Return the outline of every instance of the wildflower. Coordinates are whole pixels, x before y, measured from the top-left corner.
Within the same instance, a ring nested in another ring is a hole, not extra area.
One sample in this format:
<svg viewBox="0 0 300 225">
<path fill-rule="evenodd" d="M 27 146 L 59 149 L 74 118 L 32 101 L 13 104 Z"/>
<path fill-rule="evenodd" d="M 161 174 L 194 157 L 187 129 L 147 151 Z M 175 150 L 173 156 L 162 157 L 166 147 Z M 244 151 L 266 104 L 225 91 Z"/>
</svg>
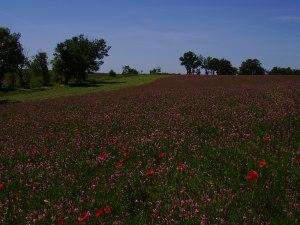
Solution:
<svg viewBox="0 0 300 225">
<path fill-rule="evenodd" d="M 96 218 L 99 218 L 107 214 L 111 214 L 112 210 L 112 207 L 111 206 L 107 206 L 102 208 L 101 208 L 97 210 L 96 211 Z"/>
<path fill-rule="evenodd" d="M 180 163 L 177 168 L 178 171 L 182 173 L 186 171 L 187 167 L 185 163 Z"/>
<path fill-rule="evenodd" d="M 102 208 L 101 207 L 100 209 L 96 210 L 96 214 L 95 212 L 96 218 L 99 218 L 105 215 L 104 209 Z"/>
<path fill-rule="evenodd" d="M 78 218 L 78 225 L 82 225 L 86 223 L 89 219 L 91 215 L 89 211 L 85 212 Z"/>
<path fill-rule="evenodd" d="M 5 184 L 4 183 L 0 183 L 0 191 L 3 191 L 5 188 Z"/>
<path fill-rule="evenodd" d="M 259 175 L 255 170 L 252 170 L 248 171 L 246 178 L 246 180 L 250 182 L 254 182 L 258 180 L 259 176 Z"/>
<path fill-rule="evenodd" d="M 266 142 L 270 142 L 272 139 L 271 135 L 267 133 L 267 135 L 266 133 L 263 137 L 263 140 Z"/>
<path fill-rule="evenodd" d="M 164 152 L 160 152 L 159 157 L 161 159 L 165 158 L 166 157 L 166 153 Z"/>
<path fill-rule="evenodd" d="M 105 152 L 101 152 L 98 156 L 98 161 L 103 162 L 107 160 L 108 158 L 108 154 Z"/>
<path fill-rule="evenodd" d="M 116 145 L 118 143 L 118 139 L 115 137 L 111 137 L 109 140 L 109 145 Z"/>
<path fill-rule="evenodd" d="M 264 160 L 260 160 L 259 163 L 259 167 L 262 168 L 266 168 L 267 166 L 267 162 Z"/>
<path fill-rule="evenodd" d="M 112 211 L 112 207 L 111 206 L 107 206 L 104 208 L 104 212 L 107 214 L 110 214 Z"/>
<path fill-rule="evenodd" d="M 150 177 L 155 175 L 155 170 L 152 168 L 151 168 L 147 170 L 146 175 Z"/>
</svg>

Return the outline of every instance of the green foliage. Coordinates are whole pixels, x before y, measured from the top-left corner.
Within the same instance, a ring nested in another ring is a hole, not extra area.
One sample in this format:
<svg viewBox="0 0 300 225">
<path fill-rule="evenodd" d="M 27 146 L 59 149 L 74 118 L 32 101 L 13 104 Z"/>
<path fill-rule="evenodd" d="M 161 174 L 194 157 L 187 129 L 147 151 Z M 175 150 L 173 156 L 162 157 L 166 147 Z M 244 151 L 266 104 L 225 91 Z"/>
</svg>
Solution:
<svg viewBox="0 0 300 225">
<path fill-rule="evenodd" d="M 300 70 L 290 68 L 290 67 L 287 68 L 275 67 L 268 73 L 271 75 L 300 75 Z"/>
<path fill-rule="evenodd" d="M 155 68 L 154 67 L 151 71 L 150 69 L 150 74 L 161 74 L 161 68 L 159 67 Z"/>
<path fill-rule="evenodd" d="M 30 90 L 14 90 L 6 92 L 7 91 L 0 91 L 0 101 L 25 102 L 46 99 L 68 96 L 72 96 L 83 95 L 88 93 L 92 93 L 102 91 L 109 91 L 116 90 L 127 87 L 136 86 L 144 84 L 149 83 L 157 79 L 161 78 L 161 76 L 124 76 L 110 77 L 112 76 L 102 76 L 97 74 L 93 75 L 89 75 L 87 82 L 91 85 L 74 87 L 69 86 L 54 84 L 53 86 L 41 89 L 32 87 Z M 53 78 L 60 79 L 56 77 L 56 73 Z M 30 75 L 29 73 L 26 74 Z"/>
<path fill-rule="evenodd" d="M 48 58 L 46 53 L 44 52 L 38 52 L 36 56 L 34 56 L 32 61 L 30 64 L 30 71 L 34 76 L 43 79 L 40 81 L 42 85 L 46 86 L 49 85 L 50 81 L 50 76 L 48 68 Z"/>
<path fill-rule="evenodd" d="M 185 67 L 188 75 L 194 74 L 197 68 L 199 68 L 202 64 L 202 56 L 197 56 L 194 52 L 190 51 L 185 53 L 184 54 L 179 60 L 181 61 L 181 65 Z"/>
<path fill-rule="evenodd" d="M 138 70 L 134 69 L 136 68 L 132 68 L 128 65 L 126 65 L 123 67 L 123 71 L 122 74 L 125 75 L 131 75 L 129 74 L 135 75 L 139 74 Z"/>
<path fill-rule="evenodd" d="M 87 74 L 91 72 L 97 71 L 103 63 L 103 58 L 108 56 L 108 52 L 111 47 L 107 45 L 105 39 L 100 39 L 90 40 L 83 35 L 79 35 L 63 42 L 58 44 L 55 50 L 53 64 L 54 69 L 56 73 L 60 74 L 60 79 L 64 81 L 65 84 L 67 84 L 71 78 L 75 78 L 77 82 L 81 83 L 82 81 L 86 80 Z"/>
<path fill-rule="evenodd" d="M 117 73 L 113 70 L 110 70 L 109 73 L 110 76 L 115 77 L 116 77 Z"/>
<path fill-rule="evenodd" d="M 265 74 L 265 70 L 262 66 L 261 62 L 257 59 L 247 59 L 246 61 L 242 62 L 239 72 L 240 75 L 263 75 Z"/>
<path fill-rule="evenodd" d="M 0 89 L 2 86 L 2 82 L 5 74 L 8 73 L 14 73 L 19 70 L 19 66 L 23 64 L 25 60 L 25 55 L 24 57 L 23 50 L 22 45 L 21 45 L 19 40 L 21 36 L 20 34 L 15 33 L 11 33 L 11 31 L 7 28 L 2 28 L 0 27 L 0 62 L 1 62 L 0 67 Z"/>
</svg>

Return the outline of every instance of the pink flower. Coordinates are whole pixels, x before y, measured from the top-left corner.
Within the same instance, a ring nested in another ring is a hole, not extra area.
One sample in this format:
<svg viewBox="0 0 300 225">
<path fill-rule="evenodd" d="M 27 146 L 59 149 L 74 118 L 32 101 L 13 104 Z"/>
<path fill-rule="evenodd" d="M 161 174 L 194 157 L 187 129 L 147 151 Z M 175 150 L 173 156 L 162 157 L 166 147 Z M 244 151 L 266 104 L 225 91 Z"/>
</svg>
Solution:
<svg viewBox="0 0 300 225">
<path fill-rule="evenodd" d="M 186 171 L 187 167 L 188 166 L 184 163 L 180 163 L 177 168 L 178 171 L 182 173 Z"/>
<path fill-rule="evenodd" d="M 108 154 L 105 152 L 100 152 L 97 158 L 98 160 L 98 161 L 102 162 L 107 161 L 108 157 Z"/>
<path fill-rule="evenodd" d="M 264 160 L 260 160 L 259 163 L 259 167 L 262 168 L 266 168 L 267 166 L 267 162 Z"/>
</svg>

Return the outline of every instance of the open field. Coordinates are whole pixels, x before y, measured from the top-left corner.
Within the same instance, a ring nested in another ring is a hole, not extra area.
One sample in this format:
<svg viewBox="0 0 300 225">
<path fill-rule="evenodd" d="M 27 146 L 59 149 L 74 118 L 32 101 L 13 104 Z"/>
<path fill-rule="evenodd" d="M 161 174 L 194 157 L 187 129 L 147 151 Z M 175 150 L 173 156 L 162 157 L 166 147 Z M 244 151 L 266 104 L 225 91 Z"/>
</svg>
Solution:
<svg viewBox="0 0 300 225">
<path fill-rule="evenodd" d="M 0 105 L 0 224 L 165 224 L 300 224 L 300 155 L 299 110 L 300 78 L 295 76 L 257 76 L 177 77 L 166 77 L 141 86 L 116 91 L 92 93 L 80 96 L 64 97 L 49 100 Z M 32 97 L 23 94 L 7 96 L 12 101 L 25 101 Z M 49 90 L 34 96 L 38 99 L 54 97 L 54 91 Z M 144 76 L 140 79 L 152 79 Z M 62 92 L 56 92 L 55 96 Z"/>
<path fill-rule="evenodd" d="M 81 95 L 101 91 L 107 91 L 116 90 L 127 87 L 136 86 L 147 83 L 149 83 L 161 77 L 157 75 L 137 76 L 122 76 L 114 77 L 102 75 L 89 75 L 89 82 L 85 85 L 81 85 L 75 84 L 67 86 L 56 84 L 54 86 L 42 88 L 36 88 L 19 90 L 7 91 L 0 91 L 0 102 L 19 102 L 39 100 L 67 96 Z"/>
</svg>

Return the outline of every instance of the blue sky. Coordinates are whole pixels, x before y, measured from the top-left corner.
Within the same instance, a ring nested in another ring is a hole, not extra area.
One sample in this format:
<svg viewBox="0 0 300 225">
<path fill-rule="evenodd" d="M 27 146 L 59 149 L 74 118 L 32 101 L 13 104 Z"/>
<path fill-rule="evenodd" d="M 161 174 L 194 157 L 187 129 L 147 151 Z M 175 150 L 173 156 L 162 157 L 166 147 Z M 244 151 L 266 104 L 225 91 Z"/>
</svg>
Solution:
<svg viewBox="0 0 300 225">
<path fill-rule="evenodd" d="M 194 51 L 205 56 L 222 57 L 230 59 L 236 67 L 245 59 L 254 57 L 259 58 L 267 69 L 276 66 L 287 66 L 300 68 L 300 0 L 294 0 L 83 0 L 25 0 L 1 0 L 0 15 L 0 26 L 7 26 L 13 31 L 22 33 L 22 42 L 26 52 L 30 56 L 41 50 L 48 52 L 51 58 L 56 44 L 74 35 L 85 34 L 91 38 L 104 38 L 112 46 L 110 57 L 106 58 L 101 70 L 107 72 L 110 68 L 120 72 L 123 65 L 130 65 L 140 70 L 147 71 L 152 67 L 161 66 L 163 71 L 172 72 L 185 72 L 184 68 L 180 66 L 178 58 L 187 50 Z"/>
</svg>

